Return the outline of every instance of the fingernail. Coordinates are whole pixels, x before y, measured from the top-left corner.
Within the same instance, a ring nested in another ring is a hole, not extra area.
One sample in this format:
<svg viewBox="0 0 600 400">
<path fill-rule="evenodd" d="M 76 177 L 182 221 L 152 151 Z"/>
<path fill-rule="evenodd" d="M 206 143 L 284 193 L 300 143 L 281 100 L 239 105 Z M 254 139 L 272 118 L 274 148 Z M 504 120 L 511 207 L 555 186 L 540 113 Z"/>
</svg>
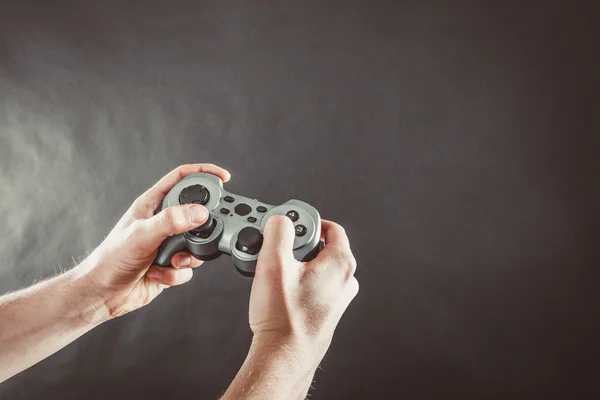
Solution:
<svg viewBox="0 0 600 400">
<path fill-rule="evenodd" d="M 148 277 L 157 279 L 161 277 L 161 272 L 155 269 L 150 269 L 147 273 L 147 275 Z"/>
<path fill-rule="evenodd" d="M 181 266 L 186 266 L 191 264 L 191 257 L 187 256 L 185 257 L 180 258 L 178 265 Z"/>
<path fill-rule="evenodd" d="M 208 215 L 208 211 L 204 206 L 200 205 L 195 205 L 191 207 L 190 206 L 189 210 L 191 218 L 192 223 L 193 223 L 197 224 L 202 223 L 207 219 Z"/>
</svg>

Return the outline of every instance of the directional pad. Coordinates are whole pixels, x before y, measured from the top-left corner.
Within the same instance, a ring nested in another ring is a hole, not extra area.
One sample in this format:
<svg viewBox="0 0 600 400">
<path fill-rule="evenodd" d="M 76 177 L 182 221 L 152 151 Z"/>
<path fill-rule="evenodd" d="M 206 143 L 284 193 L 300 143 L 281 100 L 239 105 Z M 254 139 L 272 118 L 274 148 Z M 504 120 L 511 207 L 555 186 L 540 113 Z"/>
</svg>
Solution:
<svg viewBox="0 0 600 400">
<path fill-rule="evenodd" d="M 204 186 L 197 184 L 184 188 L 181 192 L 179 196 L 179 204 L 198 204 L 205 205 L 209 201 L 210 195 L 208 191 Z"/>
</svg>

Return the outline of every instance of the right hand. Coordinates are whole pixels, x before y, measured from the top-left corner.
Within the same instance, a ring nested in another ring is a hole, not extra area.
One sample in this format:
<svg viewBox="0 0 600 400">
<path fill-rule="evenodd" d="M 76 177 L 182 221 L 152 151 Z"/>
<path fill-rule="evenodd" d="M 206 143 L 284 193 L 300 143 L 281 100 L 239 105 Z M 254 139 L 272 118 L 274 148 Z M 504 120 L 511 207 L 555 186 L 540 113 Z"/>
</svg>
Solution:
<svg viewBox="0 0 600 400">
<path fill-rule="evenodd" d="M 356 261 L 351 252 L 348 238 L 343 228 L 335 223 L 323 220 L 321 237 L 325 243 L 325 247 L 314 260 L 306 263 L 298 261 L 294 258 L 293 249 L 295 234 L 292 222 L 286 216 L 272 216 L 267 222 L 264 232 L 264 241 L 258 260 L 250 298 L 249 313 L 250 325 L 256 340 L 271 342 L 282 342 L 299 344 L 304 348 L 310 348 L 316 352 L 316 356 L 322 358 L 330 344 L 336 327 L 343 313 L 358 292 L 359 286 L 354 274 L 356 267 Z"/>
</svg>

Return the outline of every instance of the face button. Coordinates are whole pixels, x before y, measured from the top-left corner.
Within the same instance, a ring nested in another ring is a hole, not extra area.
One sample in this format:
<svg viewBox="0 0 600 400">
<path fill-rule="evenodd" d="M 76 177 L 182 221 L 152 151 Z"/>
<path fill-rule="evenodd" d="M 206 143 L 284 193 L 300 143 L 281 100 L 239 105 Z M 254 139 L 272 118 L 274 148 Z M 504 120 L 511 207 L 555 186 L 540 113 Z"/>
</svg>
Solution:
<svg viewBox="0 0 600 400">
<path fill-rule="evenodd" d="M 236 200 L 232 197 L 230 196 L 226 196 L 223 198 L 225 202 L 231 203 L 235 201 Z"/>
<path fill-rule="evenodd" d="M 210 196 L 208 190 L 203 186 L 198 184 L 196 185 L 188 186 L 182 190 L 179 196 L 179 204 L 200 204 L 205 205 L 209 200 Z"/>
<path fill-rule="evenodd" d="M 229 214 L 230 212 L 230 210 L 226 208 L 221 208 L 220 211 L 222 214 Z"/>
<path fill-rule="evenodd" d="M 254 223 L 258 220 L 254 217 L 248 217 L 247 220 L 249 222 Z"/>
<path fill-rule="evenodd" d="M 286 213 L 286 216 L 290 218 L 292 221 L 293 222 L 297 221 L 299 219 L 299 215 L 297 211 L 293 210 L 291 210 Z"/>
<path fill-rule="evenodd" d="M 307 231 L 307 228 L 303 225 L 300 224 L 295 226 L 295 234 L 300 237 L 305 235 Z"/>
<path fill-rule="evenodd" d="M 249 214 L 252 210 L 252 209 L 249 205 L 244 203 L 239 203 L 234 209 L 237 215 L 244 216 Z"/>
<path fill-rule="evenodd" d="M 254 255 L 258 253 L 262 245 L 263 241 L 263 236 L 259 230 L 255 228 L 251 227 L 245 227 L 239 231 L 237 241 L 235 246 L 239 250 L 250 255 Z"/>
<path fill-rule="evenodd" d="M 267 211 L 267 208 L 263 206 L 258 206 L 256 209 L 258 212 L 263 213 Z"/>
<path fill-rule="evenodd" d="M 211 216 L 209 216 L 209 218 L 207 222 L 189 232 L 196 236 L 202 238 L 206 239 L 207 238 L 211 235 L 215 228 L 217 224 L 216 223 L 216 219 Z"/>
</svg>

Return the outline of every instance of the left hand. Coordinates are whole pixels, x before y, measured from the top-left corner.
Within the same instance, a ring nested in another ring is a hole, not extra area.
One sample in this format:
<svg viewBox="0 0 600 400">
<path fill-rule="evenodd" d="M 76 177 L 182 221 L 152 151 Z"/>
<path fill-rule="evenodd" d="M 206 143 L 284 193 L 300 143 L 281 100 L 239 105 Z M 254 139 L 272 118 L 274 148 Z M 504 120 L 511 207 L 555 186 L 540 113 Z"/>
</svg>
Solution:
<svg viewBox="0 0 600 400">
<path fill-rule="evenodd" d="M 171 261 L 174 268 L 162 267 L 152 264 L 159 246 L 165 238 L 191 230 L 203 224 L 208 217 L 208 210 L 202 205 L 192 204 L 169 207 L 154 215 L 166 195 L 177 182 L 192 173 L 203 172 L 214 174 L 226 182 L 230 179 L 230 173 L 214 164 L 192 164 L 181 166 L 171 172 L 138 198 L 133 203 L 102 243 L 77 267 L 70 271 L 74 279 L 82 283 L 84 291 L 95 298 L 89 302 L 101 304 L 93 310 L 93 315 L 83 316 L 87 319 L 99 322 L 122 315 L 146 305 L 159 295 L 165 288 L 185 283 L 192 278 L 193 269 L 202 263 L 187 252 L 181 252 L 174 255 Z"/>
</svg>

